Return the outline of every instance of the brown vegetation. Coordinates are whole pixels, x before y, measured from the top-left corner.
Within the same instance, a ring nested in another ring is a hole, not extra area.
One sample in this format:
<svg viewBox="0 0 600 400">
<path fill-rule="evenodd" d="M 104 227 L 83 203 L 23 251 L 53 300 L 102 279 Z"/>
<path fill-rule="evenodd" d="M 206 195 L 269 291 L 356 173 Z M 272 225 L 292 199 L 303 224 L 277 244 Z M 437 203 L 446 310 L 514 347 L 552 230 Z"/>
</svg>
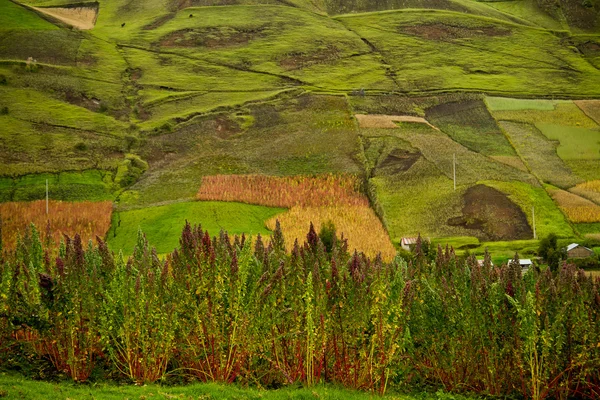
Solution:
<svg viewBox="0 0 600 400">
<path fill-rule="evenodd" d="M 586 115 L 592 119 L 598 124 L 600 124 L 600 100 L 579 100 L 574 102 Z"/>
<path fill-rule="evenodd" d="M 280 177 L 261 175 L 217 175 L 204 177 L 197 199 L 208 201 L 232 201 L 276 207 L 289 208 L 294 206 L 311 207 L 334 206 L 368 206 L 368 199 L 357 191 L 360 183 L 356 177 L 349 175 L 327 175 L 315 177 L 298 176 L 288 177 Z"/>
<path fill-rule="evenodd" d="M 71 202 L 49 201 L 49 214 L 46 216 L 46 205 L 44 200 L 30 202 L 16 202 L 0 203 L 0 216 L 2 220 L 2 240 L 4 248 L 14 250 L 18 235 L 23 234 L 26 228 L 32 223 L 39 229 L 51 233 L 51 240 L 58 243 L 65 234 L 72 236 L 78 233 L 83 240 L 95 239 L 96 236 L 104 238 L 111 224 L 112 202 L 108 201 L 100 202 Z"/>
</svg>

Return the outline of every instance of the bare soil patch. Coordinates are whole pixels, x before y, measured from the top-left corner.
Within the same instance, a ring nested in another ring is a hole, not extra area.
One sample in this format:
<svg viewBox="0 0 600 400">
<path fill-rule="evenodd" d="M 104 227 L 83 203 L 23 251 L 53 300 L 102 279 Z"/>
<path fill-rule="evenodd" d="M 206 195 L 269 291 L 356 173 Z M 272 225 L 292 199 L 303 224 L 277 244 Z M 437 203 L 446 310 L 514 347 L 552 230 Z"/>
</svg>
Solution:
<svg viewBox="0 0 600 400">
<path fill-rule="evenodd" d="M 89 98 L 81 93 L 71 91 L 67 91 L 65 94 L 66 101 L 70 103 L 87 109 L 94 112 L 98 112 L 101 107 L 101 103 L 99 99 L 93 98 Z"/>
<path fill-rule="evenodd" d="M 385 169 L 384 175 L 392 175 L 407 171 L 412 167 L 421 156 L 421 153 L 414 153 L 403 150 L 398 149 L 393 151 L 382 161 L 378 164 L 375 173 L 376 175 L 381 169 Z"/>
<path fill-rule="evenodd" d="M 241 129 L 237 122 L 228 118 L 224 116 L 219 116 L 213 121 L 214 125 L 214 130 L 217 136 L 222 139 L 228 139 L 233 136 L 241 132 Z"/>
<path fill-rule="evenodd" d="M 586 115 L 592 119 L 598 124 L 600 125 L 600 100 L 579 100 L 574 102 Z M 599 48 L 600 51 L 600 45 Z"/>
<path fill-rule="evenodd" d="M 462 211 L 463 216 L 451 218 L 446 222 L 451 226 L 460 226 L 478 231 L 476 235 L 480 240 L 519 240 L 532 238 L 532 230 L 523 211 L 503 193 L 493 188 L 480 184 L 469 188 L 463 196 L 464 204 Z"/>
<path fill-rule="evenodd" d="M 395 122 L 402 122 L 421 123 L 427 125 L 436 130 L 440 130 L 432 125 L 426 119 L 421 117 L 397 115 L 388 115 L 372 114 L 368 115 L 364 114 L 354 114 L 357 120 L 360 128 L 392 129 L 397 129 L 398 127 Z"/>
<path fill-rule="evenodd" d="M 173 32 L 165 36 L 160 40 L 159 45 L 163 47 L 203 47 L 215 49 L 244 45 L 253 40 L 263 36 L 267 26 L 250 29 L 244 29 L 228 27 L 213 27 L 197 29 L 186 29 Z"/>
<path fill-rule="evenodd" d="M 504 36 L 507 36 L 511 34 L 510 30 L 493 26 L 475 27 L 476 28 L 461 26 L 449 25 L 438 23 L 434 23 L 430 24 L 425 24 L 409 26 L 402 26 L 398 29 L 402 33 L 417 36 L 430 40 L 447 40 L 477 37 Z"/>
<path fill-rule="evenodd" d="M 33 9 L 58 20 L 81 30 L 88 30 L 94 27 L 97 19 L 99 7 L 99 3 L 91 3 L 88 5 L 81 5 L 61 7 L 30 7 Z"/>
<path fill-rule="evenodd" d="M 334 61 L 341 57 L 339 50 L 335 46 L 329 45 L 324 48 L 320 49 L 315 52 L 311 53 L 295 52 L 289 53 L 279 62 L 280 66 L 286 70 L 293 70 L 305 68 L 317 64 L 322 64 Z"/>
</svg>

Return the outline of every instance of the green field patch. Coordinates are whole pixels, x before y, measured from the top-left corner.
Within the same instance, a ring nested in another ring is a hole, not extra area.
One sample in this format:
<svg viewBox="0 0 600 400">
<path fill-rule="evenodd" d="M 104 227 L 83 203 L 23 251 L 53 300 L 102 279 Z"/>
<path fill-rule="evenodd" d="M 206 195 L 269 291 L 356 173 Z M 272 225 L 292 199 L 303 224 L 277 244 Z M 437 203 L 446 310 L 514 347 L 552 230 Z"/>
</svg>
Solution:
<svg viewBox="0 0 600 400">
<path fill-rule="evenodd" d="M 187 202 L 122 212 L 114 213 L 113 224 L 109 232 L 107 240 L 111 249 L 117 252 L 121 250 L 126 254 L 131 254 L 136 243 L 137 232 L 140 228 L 145 234 L 151 246 L 156 247 L 158 253 L 164 253 L 171 252 L 179 243 L 179 238 L 186 220 L 193 224 L 201 224 L 203 229 L 209 231 L 210 235 L 218 235 L 221 230 L 225 230 L 231 235 L 244 233 L 248 235 L 269 235 L 270 231 L 265 227 L 265 221 L 274 216 L 285 211 L 285 209 L 258 206 L 239 203 L 221 202 Z"/>
<path fill-rule="evenodd" d="M 8 0 L 0 0 L 0 30 L 18 29 L 39 30 L 57 30 L 58 28 L 54 25 L 38 16 L 35 12 L 26 9 L 26 8 Z"/>
<path fill-rule="evenodd" d="M 78 50 L 84 37 L 80 34 L 66 29 L 56 30 L 15 29 L 8 31 L 1 31 L 2 27 L 0 24 L 0 30 L 3 38 L 0 42 L 0 59 L 9 60 L 17 60 L 26 61 L 31 57 L 29 68 L 33 73 L 41 68 L 37 63 L 42 63 L 58 65 L 68 65 L 73 66 L 77 64 Z"/>
<path fill-rule="evenodd" d="M 600 159 L 600 129 L 596 128 L 595 130 L 583 128 L 542 123 L 539 123 L 535 125 L 548 139 L 559 141 L 560 143 L 557 148 L 558 155 L 564 160 L 595 160 Z"/>
<path fill-rule="evenodd" d="M 499 11 L 516 17 L 546 29 L 555 30 L 562 30 L 564 28 L 560 21 L 551 17 L 551 16 L 540 8 L 536 0 L 523 0 L 519 1 L 486 1 L 486 5 Z"/>
<path fill-rule="evenodd" d="M 0 116 L 0 139 L 3 143 L 0 147 L 0 170 L 2 175 L 20 176 L 33 173 L 48 172 L 55 172 L 67 170 L 105 169 L 113 169 L 122 157 L 121 151 L 125 148 L 124 139 L 111 135 L 48 125 L 43 122 L 37 123 L 25 121 L 12 115 L 9 107 L 9 115 Z M 23 108 L 23 117 L 27 116 Z"/>
<path fill-rule="evenodd" d="M 180 91 L 222 91 L 226 92 L 235 91 L 257 91 L 274 90 L 295 85 L 295 83 L 275 76 L 254 73 L 213 64 L 199 59 L 195 60 L 170 54 L 165 54 L 133 48 L 124 48 L 123 52 L 131 67 L 141 71 L 137 84 Z"/>
<path fill-rule="evenodd" d="M 485 98 L 485 102 L 490 111 L 512 111 L 529 110 L 552 111 L 556 109 L 557 104 L 569 103 L 569 101 L 559 100 L 528 99 L 521 99 L 500 97 L 486 96 Z"/>
<path fill-rule="evenodd" d="M 576 105 L 572 102 L 561 102 L 554 105 L 556 109 L 547 111 L 541 110 L 518 110 L 492 111 L 493 116 L 498 120 L 513 121 L 534 124 L 542 123 L 585 128 L 590 129 L 594 129 L 599 126 Z"/>
<path fill-rule="evenodd" d="M 107 171 L 92 170 L 77 172 L 63 172 L 55 174 L 44 174 L 26 175 L 18 178 L 0 177 L 0 202 L 17 201 L 29 201 L 45 199 L 46 195 L 46 180 L 48 180 L 48 190 L 49 198 L 53 200 L 72 201 L 79 201 L 88 200 L 92 201 L 113 200 L 115 196 L 112 173 Z"/>
<path fill-rule="evenodd" d="M 144 113 L 148 114 L 148 120 L 139 124 L 142 130 L 159 130 L 167 124 L 175 125 L 188 120 L 195 116 L 217 109 L 223 109 L 241 105 L 248 102 L 263 101 L 278 95 L 281 91 L 258 91 L 254 92 L 216 92 L 200 93 L 182 98 L 175 97 L 172 102 L 162 98 L 156 105 L 144 106 Z"/>
<path fill-rule="evenodd" d="M 481 243 L 481 247 L 470 251 L 472 254 L 483 255 L 486 249 L 492 256 L 492 260 L 495 265 L 500 265 L 505 264 L 517 254 L 518 254 L 520 258 L 531 258 L 537 255 L 537 253 L 539 246 L 539 240 L 520 240 L 516 241 L 509 241 L 487 242 Z"/>
<path fill-rule="evenodd" d="M 440 246 L 444 249 L 447 245 L 457 250 L 463 250 L 476 248 L 480 246 L 480 242 L 478 238 L 474 237 L 467 236 L 465 237 L 456 237 L 436 238 L 431 240 L 431 243 L 435 246 Z"/>
<path fill-rule="evenodd" d="M 543 181 L 553 184 L 562 188 L 567 188 L 582 182 L 580 178 L 574 174 L 561 158 L 557 155 L 555 143 L 551 142 L 540 132 L 533 125 L 504 121 L 500 121 L 499 123 L 522 159 L 531 171 Z"/>
<path fill-rule="evenodd" d="M 123 123 L 103 114 L 92 112 L 82 107 L 78 107 L 65 102 L 60 101 L 33 89 L 18 89 L 0 86 L 0 107 L 7 106 L 9 115 L 19 119 L 39 124 L 45 124 L 85 131 L 99 132 L 110 135 L 119 135 L 123 133 L 127 126 Z"/>
<path fill-rule="evenodd" d="M 91 397 L 100 400 L 142 399 L 147 398 L 162 399 L 179 398 L 208 399 L 219 400 L 223 399 L 266 400 L 303 400 L 317 398 L 327 400 L 345 399 L 350 400 L 369 400 L 373 398 L 372 394 L 354 390 L 345 389 L 330 385 L 318 385 L 308 388 L 288 387 L 275 390 L 267 390 L 250 387 L 242 387 L 234 384 L 204 383 L 195 383 L 177 386 L 150 384 L 140 386 L 134 385 L 120 385 L 103 382 L 95 382 L 92 386 L 88 386 L 70 382 L 47 382 L 25 378 L 21 375 L 12 373 L 2 373 L 0 377 L 0 386 L 5 393 L 6 399 L 13 400 L 31 400 L 43 398 L 47 400 L 81 399 Z M 377 397 L 385 400 L 466 400 L 472 398 L 456 394 L 447 394 L 439 391 L 435 393 L 422 392 L 415 395 L 402 394 L 404 395 L 390 394 Z"/>
<path fill-rule="evenodd" d="M 434 125 L 450 136 L 452 139 L 473 151 L 490 156 L 515 156 L 516 154 L 514 150 L 486 108 L 485 104 L 480 100 L 471 100 L 466 102 L 446 103 L 427 109 L 426 114 L 426 118 Z"/>
<path fill-rule="evenodd" d="M 558 237 L 569 238 L 575 236 L 572 229 L 561 212 L 545 190 L 539 187 L 534 187 L 522 182 L 509 182 L 487 181 L 481 183 L 494 188 L 508 195 L 511 200 L 518 205 L 527 217 L 529 225 L 533 227 L 533 219 L 532 208 L 535 207 L 535 223 L 536 233 L 538 238 L 542 238 L 554 232 Z"/>
<path fill-rule="evenodd" d="M 572 170 L 575 175 L 587 181 L 596 180 L 600 179 L 600 163 L 596 160 L 567 160 L 566 165 Z"/>
<path fill-rule="evenodd" d="M 595 238 L 600 238 L 600 223 L 579 223 L 574 225 L 576 231 L 578 231 L 582 236 L 586 236 L 591 235 Z"/>
<path fill-rule="evenodd" d="M 178 13 L 170 20 L 155 30 L 140 32 L 132 42 L 155 46 L 163 51 L 222 64 L 235 66 L 237 70 L 257 71 L 283 75 L 320 87 L 351 90 L 367 87 L 374 89 L 391 89 L 393 85 L 380 61 L 372 55 L 368 46 L 352 33 L 335 21 L 291 7 L 269 6 L 256 7 L 250 6 L 206 7 L 200 9 L 189 8 Z M 203 18 L 189 18 L 189 13 L 202 13 Z M 312 39 L 319 36 L 319 40 Z"/>
<path fill-rule="evenodd" d="M 562 43 L 561 39 L 549 32 L 477 16 L 440 11 L 431 12 L 412 11 L 337 17 L 344 25 L 366 39 L 378 51 L 393 70 L 400 90 L 407 92 L 429 90 L 483 90 L 488 92 L 551 95 L 600 94 L 600 72 Z M 480 31 L 494 33 L 489 35 Z"/>
</svg>

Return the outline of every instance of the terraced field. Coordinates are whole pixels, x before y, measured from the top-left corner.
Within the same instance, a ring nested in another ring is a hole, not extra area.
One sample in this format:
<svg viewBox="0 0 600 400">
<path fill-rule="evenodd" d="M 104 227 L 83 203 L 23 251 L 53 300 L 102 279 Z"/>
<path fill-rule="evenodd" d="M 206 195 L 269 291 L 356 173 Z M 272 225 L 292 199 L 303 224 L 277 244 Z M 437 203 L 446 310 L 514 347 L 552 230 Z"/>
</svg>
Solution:
<svg viewBox="0 0 600 400">
<path fill-rule="evenodd" d="M 361 192 L 389 236 L 382 243 L 418 235 L 479 250 L 495 241 L 502 254 L 535 249 L 533 210 L 538 238 L 553 232 L 566 239 L 600 238 L 595 211 L 600 205 L 600 33 L 600 2 L 561 0 L 560 13 L 541 2 L 478 2 L 467 0 L 352 1 L 202 0 L 102 0 L 84 6 L 65 0 L 0 0 L 0 196 L 2 202 L 43 200 L 48 178 L 51 200 L 112 200 L 116 212 L 108 237 L 112 250 L 133 251 L 132 236 L 140 226 L 162 253 L 176 245 L 166 239 L 181 228 L 185 219 L 203 223 L 212 234 L 225 227 L 229 232 L 268 235 L 277 216 L 303 219 L 295 232 L 307 232 L 309 222 L 322 223 L 318 212 L 276 209 L 231 202 L 215 204 L 195 198 L 204 177 L 218 175 L 317 176 L 344 174 L 356 177 Z M 348 226 L 351 213 L 336 212 L 337 226 Z"/>
</svg>

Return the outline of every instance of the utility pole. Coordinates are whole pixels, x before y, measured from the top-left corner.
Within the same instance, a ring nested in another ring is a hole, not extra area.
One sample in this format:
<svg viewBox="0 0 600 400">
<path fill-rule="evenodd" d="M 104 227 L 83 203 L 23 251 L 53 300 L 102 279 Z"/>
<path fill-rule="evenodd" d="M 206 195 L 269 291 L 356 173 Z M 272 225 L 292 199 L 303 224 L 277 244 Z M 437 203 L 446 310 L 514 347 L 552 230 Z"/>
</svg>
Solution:
<svg viewBox="0 0 600 400">
<path fill-rule="evenodd" d="M 453 157 L 453 173 L 454 189 L 456 192 L 456 155 L 454 152 Z"/>
<path fill-rule="evenodd" d="M 535 220 L 535 208 L 536 207 L 532 206 L 532 213 L 533 231 L 533 235 L 534 239 L 537 239 L 536 229 Z"/>
<path fill-rule="evenodd" d="M 48 183 L 48 179 L 46 179 L 46 213 L 48 217 L 49 212 L 48 201 L 49 194 Z"/>
</svg>

